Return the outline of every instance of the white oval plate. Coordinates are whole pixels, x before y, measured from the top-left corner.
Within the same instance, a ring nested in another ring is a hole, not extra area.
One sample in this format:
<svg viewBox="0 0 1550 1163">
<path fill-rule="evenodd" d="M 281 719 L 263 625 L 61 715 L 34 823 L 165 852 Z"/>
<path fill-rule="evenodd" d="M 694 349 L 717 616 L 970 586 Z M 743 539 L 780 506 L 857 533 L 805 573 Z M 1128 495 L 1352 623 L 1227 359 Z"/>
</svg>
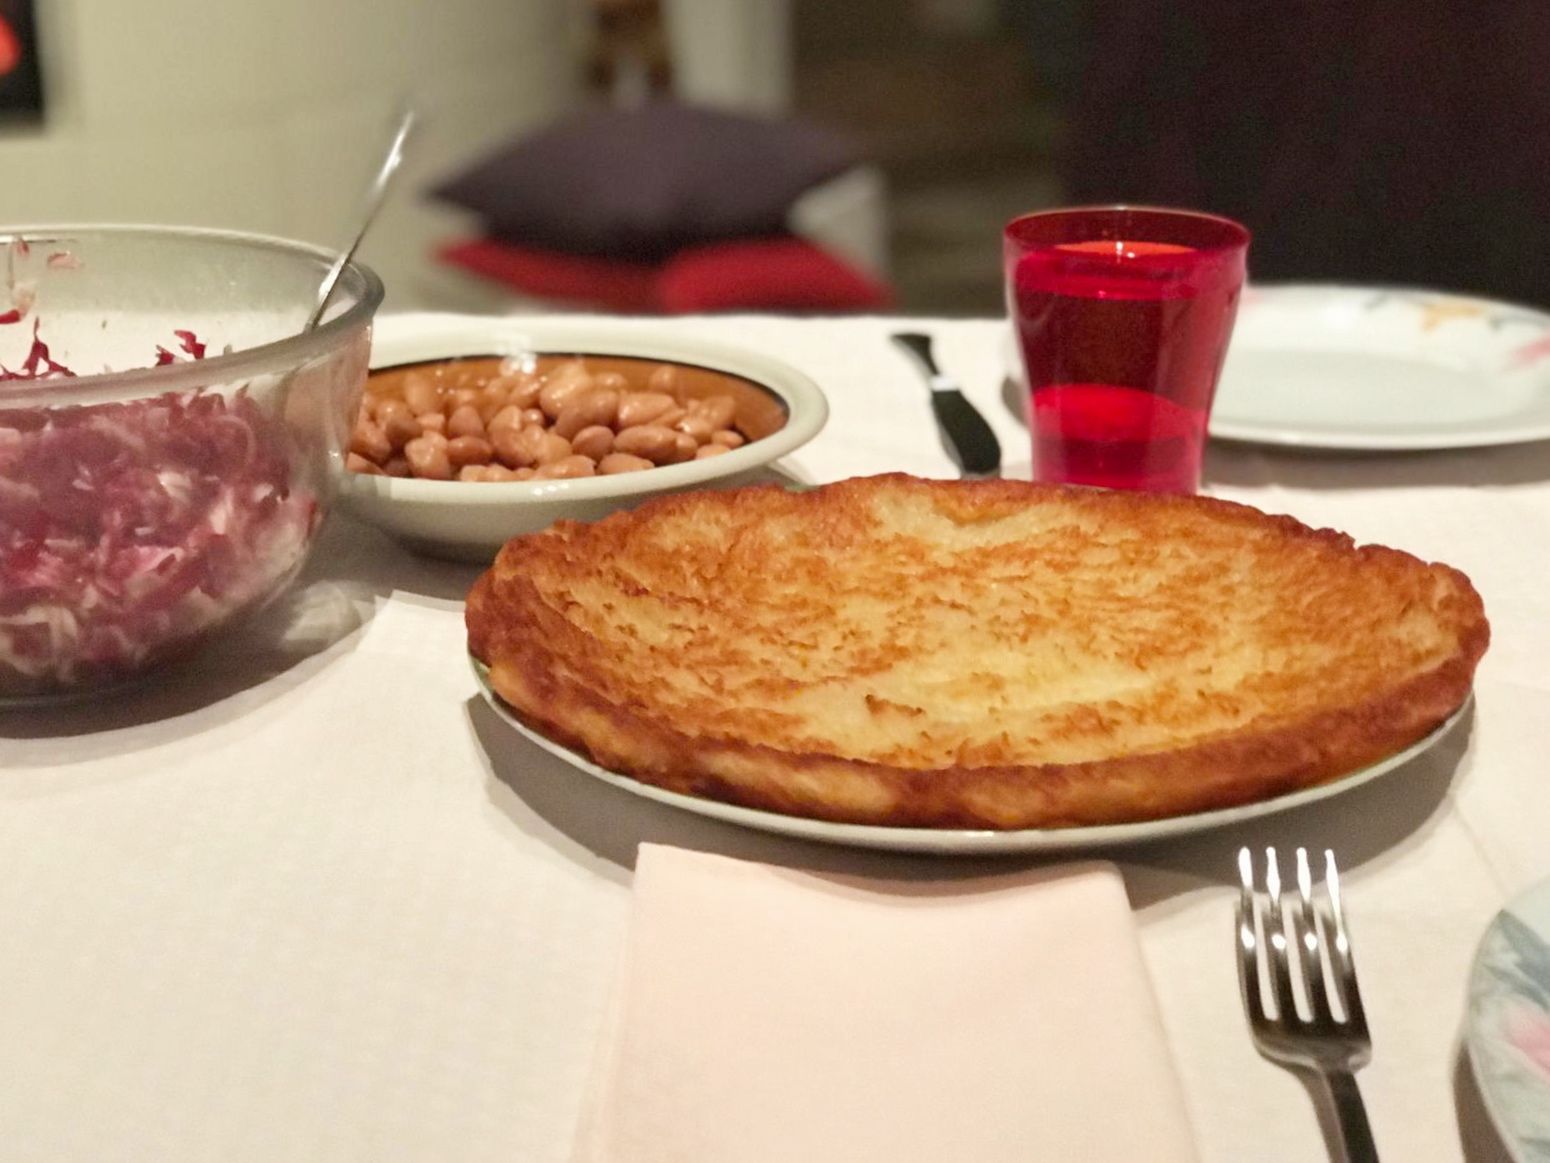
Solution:
<svg viewBox="0 0 1550 1163">
<path fill-rule="evenodd" d="M 1511 1157 L 1518 1163 L 1550 1163 L 1550 880 L 1542 881 L 1516 897 L 1499 913 L 1488 928 L 1477 951 L 1470 979 L 1466 1037 L 1471 1063 L 1486 1106 Z"/>
<path fill-rule="evenodd" d="M 1409 450 L 1470 447 L 1550 438 L 1550 315 L 1514 305 L 1420 290 L 1307 285 L 1252 286 L 1245 291 L 1212 412 L 1210 435 L 1224 439 L 1328 449 Z"/>
<path fill-rule="evenodd" d="M 1252 285 L 1244 291 L 1208 428 L 1213 438 L 1311 449 L 1389 451 L 1462 448 L 1550 439 L 1550 314 L 1512 304 L 1417 289 L 1306 284 Z M 1007 332 L 1007 361 L 1014 383 L 1023 379 L 1015 338 Z"/>
<path fill-rule="evenodd" d="M 1220 827 L 1304 805 L 1347 791 L 1401 766 L 1438 743 L 1466 712 L 1468 701 L 1437 729 L 1405 750 L 1336 780 L 1264 801 L 1229 808 L 1157 820 L 1115 825 L 1010 831 L 894 827 L 836 823 L 749 808 L 665 790 L 602 767 L 520 722 L 488 683 L 486 669 L 477 659 L 469 658 L 479 685 L 488 703 L 510 725 L 535 744 L 587 774 L 631 793 L 711 818 L 764 831 L 838 845 L 921 854 L 978 856 L 1004 854 L 1059 852 L 1104 848 L 1183 835 Z"/>
</svg>

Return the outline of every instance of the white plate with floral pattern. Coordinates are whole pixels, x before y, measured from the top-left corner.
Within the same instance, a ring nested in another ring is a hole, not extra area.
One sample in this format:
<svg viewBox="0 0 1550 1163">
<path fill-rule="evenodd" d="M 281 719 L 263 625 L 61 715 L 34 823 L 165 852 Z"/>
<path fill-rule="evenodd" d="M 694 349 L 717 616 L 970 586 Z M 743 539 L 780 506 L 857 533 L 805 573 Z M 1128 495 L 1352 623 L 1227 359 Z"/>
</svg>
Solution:
<svg viewBox="0 0 1550 1163">
<path fill-rule="evenodd" d="M 1467 1043 L 1472 1066 L 1486 1105 L 1510 1155 L 1518 1163 L 1550 1163 L 1550 881 L 1546 879 L 1512 900 L 1494 919 L 1481 941 L 1470 978 Z"/>
<path fill-rule="evenodd" d="M 1419 289 L 1310 284 L 1255 284 L 1244 290 L 1209 423 L 1212 438 L 1308 449 L 1386 451 L 1464 448 L 1550 439 L 1550 313 L 1496 301 Z M 1015 339 L 1009 328 L 1004 339 L 1005 362 L 1013 384 L 1022 385 L 1023 373 Z"/>
<path fill-rule="evenodd" d="M 1251 286 L 1244 291 L 1209 425 L 1214 438 L 1324 449 L 1413 450 L 1483 446 L 1550 438 L 1550 314 L 1511 304 L 1416 289 L 1292 284 Z"/>
</svg>

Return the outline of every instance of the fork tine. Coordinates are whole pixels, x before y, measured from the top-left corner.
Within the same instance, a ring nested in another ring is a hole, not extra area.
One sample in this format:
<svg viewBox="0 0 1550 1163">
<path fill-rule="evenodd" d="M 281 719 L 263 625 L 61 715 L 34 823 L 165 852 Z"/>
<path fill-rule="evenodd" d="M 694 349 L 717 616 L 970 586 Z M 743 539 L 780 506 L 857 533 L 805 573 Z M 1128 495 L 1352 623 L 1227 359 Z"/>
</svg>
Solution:
<svg viewBox="0 0 1550 1163">
<path fill-rule="evenodd" d="M 1277 1006 L 1277 1020 L 1282 1023 L 1296 1022 L 1298 1015 L 1290 967 L 1281 879 L 1275 848 L 1266 847 L 1266 892 L 1269 911 L 1266 920 L 1266 941 L 1271 983 Z"/>
<path fill-rule="evenodd" d="M 1327 1021 L 1333 1018 L 1326 988 L 1320 950 L 1320 938 L 1313 898 L 1311 873 L 1307 850 L 1299 846 L 1296 851 L 1296 877 L 1298 893 L 1297 936 L 1305 995 L 1309 1002 L 1311 1018 L 1316 1021 Z"/>
<path fill-rule="evenodd" d="M 1344 914 L 1338 874 L 1333 851 L 1325 850 L 1325 878 L 1329 899 L 1329 916 L 1333 923 L 1334 937 L 1330 950 L 1330 959 L 1347 1024 L 1361 1030 L 1366 1030 L 1366 1019 L 1360 996 L 1353 956 Z"/>
<path fill-rule="evenodd" d="M 1251 1022 L 1260 1021 L 1265 1016 L 1258 967 L 1258 939 L 1256 929 L 1256 906 L 1254 888 L 1252 855 L 1248 847 L 1242 847 L 1238 855 L 1241 888 L 1237 911 L 1237 935 L 1239 980 L 1245 1007 Z"/>
</svg>

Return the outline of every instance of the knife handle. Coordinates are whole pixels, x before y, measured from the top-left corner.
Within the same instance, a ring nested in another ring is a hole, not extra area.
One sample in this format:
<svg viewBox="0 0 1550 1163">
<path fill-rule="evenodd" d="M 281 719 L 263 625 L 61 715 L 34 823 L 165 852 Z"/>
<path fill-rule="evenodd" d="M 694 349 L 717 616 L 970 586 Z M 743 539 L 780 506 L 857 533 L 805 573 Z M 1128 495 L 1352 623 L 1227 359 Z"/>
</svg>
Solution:
<svg viewBox="0 0 1550 1163">
<path fill-rule="evenodd" d="M 978 477 L 999 475 L 1001 452 L 998 440 L 986 419 L 965 397 L 954 382 L 943 375 L 935 362 L 931 336 L 922 333 L 900 332 L 890 336 L 896 343 L 916 358 L 924 370 L 931 388 L 931 405 L 945 449 L 964 477 Z"/>
<path fill-rule="evenodd" d="M 893 340 L 912 354 L 922 364 L 928 375 L 933 377 L 940 376 L 941 372 L 934 360 L 931 337 L 925 334 L 904 332 L 892 334 Z"/>
<path fill-rule="evenodd" d="M 951 437 L 943 443 L 965 477 L 996 475 L 1000 469 L 1001 453 L 998 439 L 981 413 L 958 390 L 934 391 L 931 396 L 932 408 L 941 430 Z"/>
</svg>

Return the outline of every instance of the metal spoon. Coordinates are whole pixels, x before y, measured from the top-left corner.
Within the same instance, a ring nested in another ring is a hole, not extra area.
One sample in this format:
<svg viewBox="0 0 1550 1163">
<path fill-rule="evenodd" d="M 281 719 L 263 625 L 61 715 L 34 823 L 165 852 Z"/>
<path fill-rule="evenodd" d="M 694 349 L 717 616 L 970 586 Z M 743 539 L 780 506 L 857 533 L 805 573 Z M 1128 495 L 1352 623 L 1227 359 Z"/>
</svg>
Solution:
<svg viewBox="0 0 1550 1163">
<path fill-rule="evenodd" d="M 310 331 L 320 323 L 337 287 L 341 274 L 354 255 L 382 205 L 394 175 L 402 163 L 406 142 L 416 119 L 414 111 L 409 109 L 403 112 L 383 162 L 367 194 L 365 214 L 356 233 L 346 249 L 339 254 L 320 285 L 315 308 L 302 330 Z"/>
</svg>

